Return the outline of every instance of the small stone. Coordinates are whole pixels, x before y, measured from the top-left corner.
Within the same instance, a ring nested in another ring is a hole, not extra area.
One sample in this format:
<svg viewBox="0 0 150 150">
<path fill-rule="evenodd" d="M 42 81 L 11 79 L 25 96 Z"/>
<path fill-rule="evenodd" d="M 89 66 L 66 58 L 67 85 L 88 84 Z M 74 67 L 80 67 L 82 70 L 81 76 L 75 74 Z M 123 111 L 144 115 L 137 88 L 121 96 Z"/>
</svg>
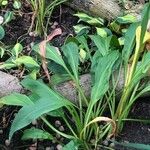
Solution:
<svg viewBox="0 0 150 150">
<path fill-rule="evenodd" d="M 44 139 L 37 139 L 41 142 L 43 142 Z"/>
<path fill-rule="evenodd" d="M 57 150 L 62 150 L 63 147 L 62 147 L 59 143 L 56 147 Z"/>
<path fill-rule="evenodd" d="M 32 139 L 33 143 L 37 142 L 37 139 L 33 139 L 33 141 Z"/>
<path fill-rule="evenodd" d="M 62 142 L 64 142 L 64 138 L 63 137 L 59 140 Z"/>
<path fill-rule="evenodd" d="M 4 19 L 1 15 L 0 18 L 0 25 L 3 23 Z"/>
<path fill-rule="evenodd" d="M 58 120 L 55 121 L 55 126 L 58 127 L 62 126 L 61 125 L 61 122 Z"/>
<path fill-rule="evenodd" d="M 53 29 L 54 29 L 58 26 L 58 22 L 55 21 L 51 27 Z"/>
<path fill-rule="evenodd" d="M 114 148 L 115 147 L 115 143 L 111 143 L 109 146 L 110 148 Z"/>
<path fill-rule="evenodd" d="M 34 36 L 34 32 L 29 32 L 29 36 Z"/>
<path fill-rule="evenodd" d="M 50 150 L 54 150 L 56 149 L 52 146 L 51 145 Z"/>
<path fill-rule="evenodd" d="M 64 131 L 65 130 L 63 126 L 60 126 L 59 129 L 60 131 Z"/>
<path fill-rule="evenodd" d="M 109 143 L 107 139 L 103 141 L 103 144 L 106 146 L 108 146 Z"/>
<path fill-rule="evenodd" d="M 14 118 L 17 114 L 18 113 L 14 113 Z"/>
<path fill-rule="evenodd" d="M 55 144 L 56 142 L 56 140 L 52 140 L 52 143 Z"/>
<path fill-rule="evenodd" d="M 37 125 L 37 120 L 33 120 L 32 123 L 32 125 Z"/>
<path fill-rule="evenodd" d="M 91 138 L 90 143 L 94 144 L 95 143 L 95 139 L 92 139 Z"/>
<path fill-rule="evenodd" d="M 101 148 L 99 147 L 97 147 L 96 150 L 101 150 Z"/>
<path fill-rule="evenodd" d="M 3 130 L 0 130 L 0 134 L 3 134 Z"/>
<path fill-rule="evenodd" d="M 10 145 L 10 140 L 6 139 L 5 141 L 5 145 L 8 146 Z"/>
<path fill-rule="evenodd" d="M 56 136 L 57 139 L 60 139 L 61 136 L 59 136 L 61 135 L 57 133 Z"/>
<path fill-rule="evenodd" d="M 45 150 L 51 150 L 51 147 L 46 147 Z"/>
</svg>

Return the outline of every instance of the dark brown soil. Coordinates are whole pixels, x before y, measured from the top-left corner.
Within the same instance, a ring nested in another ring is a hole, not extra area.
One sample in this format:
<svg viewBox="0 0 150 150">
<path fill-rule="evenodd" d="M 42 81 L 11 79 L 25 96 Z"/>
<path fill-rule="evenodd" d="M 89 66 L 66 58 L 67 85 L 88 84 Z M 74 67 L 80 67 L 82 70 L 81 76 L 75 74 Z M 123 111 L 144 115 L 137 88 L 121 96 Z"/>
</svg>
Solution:
<svg viewBox="0 0 150 150">
<path fill-rule="evenodd" d="M 121 139 L 119 140 L 126 143 L 130 142 L 133 143 L 150 144 L 150 122 L 149 124 L 137 122 L 127 122 L 122 132 L 118 138 Z M 142 98 L 137 101 L 133 107 L 133 108 L 129 116 L 130 118 L 141 119 L 149 120 L 150 118 L 150 98 L 146 97 L 148 98 Z M 125 148 L 117 146 L 116 149 L 119 150 L 133 150 L 130 148 Z"/>
</svg>

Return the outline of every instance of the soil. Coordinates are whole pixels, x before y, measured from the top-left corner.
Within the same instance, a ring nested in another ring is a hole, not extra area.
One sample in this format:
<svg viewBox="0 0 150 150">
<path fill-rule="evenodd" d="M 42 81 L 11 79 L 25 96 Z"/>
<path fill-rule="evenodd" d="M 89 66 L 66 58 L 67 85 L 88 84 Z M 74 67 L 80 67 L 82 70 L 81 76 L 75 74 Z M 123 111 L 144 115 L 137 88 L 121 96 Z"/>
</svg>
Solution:
<svg viewBox="0 0 150 150">
<path fill-rule="evenodd" d="M 18 108 L 14 107 L 3 107 L 0 111 L 0 150 L 53 150 L 57 149 L 59 143 L 54 141 L 53 142 L 45 141 L 47 140 L 41 141 L 22 141 L 21 138 L 23 130 L 20 131 L 15 134 L 11 142 L 9 143 L 8 139 L 9 129 L 10 131 L 10 126 L 15 114 L 18 110 Z M 19 41 L 20 40 L 24 39 L 23 44 L 27 46 L 32 42 L 34 42 L 39 39 L 30 36 L 26 34 L 30 25 L 29 21 L 30 23 L 31 16 L 22 15 L 24 16 L 22 17 L 18 16 L 17 22 L 16 20 L 12 21 L 6 28 L 6 35 L 3 41 L 8 44 L 15 44 L 11 41 L 16 41 L 19 37 Z M 125 125 L 124 129 L 120 135 L 118 136 L 118 140 L 124 142 L 130 142 L 137 143 L 150 144 L 150 125 L 148 124 L 133 122 L 127 122 Z M 52 17 L 52 22 L 57 22 L 58 24 L 57 26 L 62 28 L 63 32 L 64 33 L 60 36 L 54 39 L 53 42 L 56 46 L 61 46 L 63 43 L 65 39 L 69 34 L 73 34 L 73 27 L 77 22 L 77 18 L 76 18 L 71 15 L 75 12 L 73 10 L 65 6 L 61 6 L 55 12 Z M 149 98 L 142 98 L 136 102 L 130 114 L 130 118 L 149 119 L 150 117 L 150 103 Z M 131 148 L 124 148 L 120 146 L 116 146 L 115 150 L 131 150 Z M 43 124 L 39 123 L 38 126 L 43 127 Z M 31 126 L 36 126 L 38 125 L 33 123 Z M 60 136 L 59 141 L 63 140 Z M 49 32 L 52 30 L 50 27 Z M 54 122 L 57 120 L 53 120 Z"/>
<path fill-rule="evenodd" d="M 118 138 L 121 142 L 128 143 L 130 142 L 133 143 L 150 144 L 150 124 L 143 123 L 139 122 L 127 122 L 122 132 L 119 136 Z M 135 103 L 131 112 L 129 116 L 129 118 L 142 119 L 149 120 L 150 116 L 150 102 L 149 97 L 145 97 L 140 99 Z M 116 150 L 133 150 L 130 148 L 125 148 L 118 146 L 116 146 Z"/>
</svg>

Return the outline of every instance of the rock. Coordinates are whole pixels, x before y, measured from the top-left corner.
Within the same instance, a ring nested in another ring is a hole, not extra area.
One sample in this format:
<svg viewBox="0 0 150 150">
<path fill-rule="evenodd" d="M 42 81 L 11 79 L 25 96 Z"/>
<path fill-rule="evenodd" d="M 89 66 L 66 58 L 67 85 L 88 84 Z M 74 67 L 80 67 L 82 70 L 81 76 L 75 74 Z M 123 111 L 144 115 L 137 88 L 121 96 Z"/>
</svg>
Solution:
<svg viewBox="0 0 150 150">
<path fill-rule="evenodd" d="M 11 94 L 13 92 L 17 92 L 21 93 L 22 89 L 23 89 L 19 82 L 19 80 L 15 77 L 9 74 L 5 73 L 1 71 L 0 72 L 0 98 L 7 95 Z"/>
<path fill-rule="evenodd" d="M 11 143 L 10 140 L 6 139 L 5 141 L 5 145 L 8 147 L 10 144 Z"/>
</svg>

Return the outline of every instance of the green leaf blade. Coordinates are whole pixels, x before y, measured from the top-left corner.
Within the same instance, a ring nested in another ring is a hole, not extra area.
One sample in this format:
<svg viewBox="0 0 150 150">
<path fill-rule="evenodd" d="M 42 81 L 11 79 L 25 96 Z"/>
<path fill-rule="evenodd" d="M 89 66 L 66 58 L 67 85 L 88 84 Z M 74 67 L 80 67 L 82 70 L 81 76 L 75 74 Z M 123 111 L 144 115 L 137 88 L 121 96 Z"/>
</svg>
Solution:
<svg viewBox="0 0 150 150">
<path fill-rule="evenodd" d="M 108 90 L 109 86 L 109 81 L 112 69 L 113 66 L 116 61 L 119 57 L 119 55 L 118 51 L 114 51 L 108 55 L 105 56 L 100 58 L 99 61 L 99 62 L 95 70 L 95 77 L 94 86 L 92 88 L 91 95 L 91 99 L 93 104 L 97 102 L 105 93 Z"/>
<path fill-rule="evenodd" d="M 40 129 L 35 128 L 32 128 L 25 130 L 21 139 L 24 140 L 33 139 L 37 139 L 52 140 L 53 138 L 53 136 L 49 133 Z"/>
<path fill-rule="evenodd" d="M 125 38 L 124 47 L 122 51 L 122 55 L 123 59 L 125 62 L 126 63 L 128 63 L 129 59 L 135 45 L 135 36 L 137 35 L 135 35 L 138 24 L 136 23 L 135 23 L 131 25 L 130 26 L 125 35 Z"/>
<path fill-rule="evenodd" d="M 51 44 L 46 44 L 46 51 L 45 58 L 52 60 L 58 64 L 64 67 L 65 69 L 66 67 L 66 66 L 61 56 L 58 51 L 57 51 L 55 47 L 51 46 L 49 45 Z M 33 50 L 40 54 L 39 44 L 33 46 Z"/>
<path fill-rule="evenodd" d="M 77 81 L 78 79 L 78 72 L 79 58 L 79 56 L 78 47 L 75 43 L 71 42 L 67 44 L 62 47 L 62 49 L 64 53 L 64 54 L 66 57 L 71 68 L 74 75 Z"/>
<path fill-rule="evenodd" d="M 37 63 L 32 57 L 28 56 L 22 56 L 20 57 L 15 60 L 14 61 L 15 64 L 19 66 L 19 65 L 24 64 L 26 67 L 31 68 L 35 68 L 33 67 L 39 68 L 39 65 Z"/>
<path fill-rule="evenodd" d="M 32 80 L 34 79 L 27 78 L 22 81 L 22 83 L 26 88 L 30 90 L 34 93 L 36 93 L 37 96 L 34 97 L 39 99 L 37 100 L 36 101 L 35 99 L 34 104 L 27 106 L 22 107 L 16 116 L 11 127 L 9 138 L 11 139 L 14 133 L 15 132 L 31 123 L 34 120 L 38 118 L 44 114 L 49 113 L 47 112 L 53 111 L 62 107 L 72 105 L 72 103 L 62 97 L 58 94 L 53 91 L 48 87 L 42 83 L 38 81 Z M 32 98 L 34 98 L 33 96 Z"/>
<path fill-rule="evenodd" d="M 18 106 L 24 106 L 33 104 L 33 102 L 25 95 L 17 93 L 12 93 L 14 94 L 11 94 L 1 98 L 0 101 L 1 104 L 9 105 Z"/>
<path fill-rule="evenodd" d="M 66 106 L 70 104 L 66 102 L 68 101 L 66 101 L 62 99 L 56 99 L 52 97 L 53 98 L 46 99 L 48 98 L 42 98 L 40 99 L 32 105 L 28 106 L 24 106 L 23 109 L 22 107 L 16 116 L 12 124 L 11 129 L 9 135 L 9 139 L 11 139 L 14 133 L 19 130 L 30 124 L 32 121 L 49 112 L 55 110 L 64 106 Z"/>
<path fill-rule="evenodd" d="M 94 36 L 90 36 L 90 37 L 97 47 L 99 51 L 102 55 L 103 56 L 104 56 L 108 54 L 110 49 L 109 48 L 112 36 L 111 38 L 111 36 L 107 37 L 104 38 L 98 35 L 92 35 Z"/>
</svg>

